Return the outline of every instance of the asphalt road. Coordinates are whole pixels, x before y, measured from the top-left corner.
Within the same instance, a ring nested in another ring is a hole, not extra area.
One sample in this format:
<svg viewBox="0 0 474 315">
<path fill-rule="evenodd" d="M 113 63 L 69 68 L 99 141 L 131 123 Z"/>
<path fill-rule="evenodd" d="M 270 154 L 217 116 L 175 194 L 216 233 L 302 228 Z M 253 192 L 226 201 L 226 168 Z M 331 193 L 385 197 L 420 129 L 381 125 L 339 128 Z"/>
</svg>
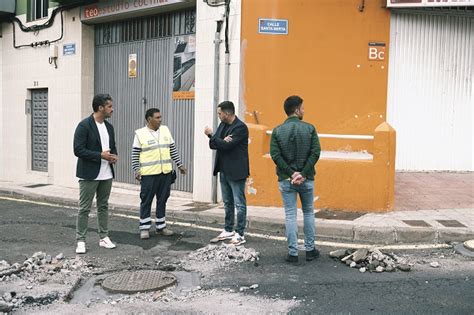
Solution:
<svg viewBox="0 0 474 315">
<path fill-rule="evenodd" d="M 416 251 L 398 251 L 397 254 L 406 256 L 417 263 L 411 272 L 375 273 L 361 273 L 331 259 L 327 253 L 334 248 L 321 248 L 322 255 L 318 260 L 311 262 L 302 261 L 297 265 L 290 265 L 283 260 L 286 253 L 286 242 L 248 236 L 246 247 L 255 248 L 260 254 L 260 261 L 256 264 L 250 262 L 239 264 L 232 269 L 219 271 L 215 276 L 202 279 L 202 289 L 234 288 L 238 293 L 240 287 L 258 283 L 258 291 L 247 292 L 243 294 L 274 299 L 301 301 L 296 308 L 291 309 L 291 313 L 332 314 L 474 314 L 474 261 L 454 253 L 452 249 Z M 11 263 L 22 261 L 37 251 L 52 253 L 62 252 L 66 256 L 74 256 L 74 238 L 76 209 L 0 199 L 0 260 L 4 259 Z M 207 245 L 209 240 L 216 235 L 216 231 L 179 226 L 169 226 L 179 233 L 167 239 L 155 237 L 143 242 L 138 236 L 136 219 L 114 215 L 109 220 L 110 237 L 119 246 L 112 251 L 99 248 L 95 217 L 91 217 L 88 238 L 88 253 L 84 256 L 87 260 L 116 269 L 124 269 L 133 266 L 140 268 L 153 265 L 155 257 L 179 256 Z M 438 261 L 442 267 L 434 269 L 429 266 L 429 261 Z M 122 212 L 117 214 L 135 216 L 138 214 Z M 219 314 L 219 307 L 207 311 Z"/>
</svg>

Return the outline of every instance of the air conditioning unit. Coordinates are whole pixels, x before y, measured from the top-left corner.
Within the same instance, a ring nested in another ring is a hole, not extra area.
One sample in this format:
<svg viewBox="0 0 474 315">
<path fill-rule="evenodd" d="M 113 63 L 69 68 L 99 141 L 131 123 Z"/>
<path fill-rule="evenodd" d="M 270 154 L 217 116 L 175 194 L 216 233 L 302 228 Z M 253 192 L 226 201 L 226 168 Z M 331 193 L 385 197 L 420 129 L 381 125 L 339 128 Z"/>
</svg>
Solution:
<svg viewBox="0 0 474 315">
<path fill-rule="evenodd" d="M 100 2 L 98 1 L 100 0 L 53 0 L 60 5 L 71 5 L 75 4 L 80 5 L 87 5 Z"/>
<path fill-rule="evenodd" d="M 216 5 L 223 4 L 227 1 L 225 0 L 203 0 L 206 2 L 211 5 Z"/>
<path fill-rule="evenodd" d="M 15 15 L 15 0 L 1 0 L 0 3 L 0 17 L 10 16 L 11 15 Z"/>
</svg>

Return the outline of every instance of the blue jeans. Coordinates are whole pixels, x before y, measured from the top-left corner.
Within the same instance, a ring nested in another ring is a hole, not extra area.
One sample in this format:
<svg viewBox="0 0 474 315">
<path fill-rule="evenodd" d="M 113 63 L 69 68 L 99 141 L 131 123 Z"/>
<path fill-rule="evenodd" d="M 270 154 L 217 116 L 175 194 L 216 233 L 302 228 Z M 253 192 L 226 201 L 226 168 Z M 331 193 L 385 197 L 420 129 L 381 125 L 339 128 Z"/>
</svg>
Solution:
<svg viewBox="0 0 474 315">
<path fill-rule="evenodd" d="M 237 223 L 236 232 L 243 237 L 246 224 L 246 216 L 247 210 L 245 192 L 245 185 L 246 181 L 245 179 L 236 181 L 226 178 L 225 174 L 221 172 L 220 175 L 220 180 L 222 196 L 224 204 L 225 212 L 225 230 L 228 232 L 232 232 L 234 228 L 234 221 L 235 213 L 234 209 L 237 209 Z"/>
<path fill-rule="evenodd" d="M 314 181 L 310 180 L 306 180 L 302 185 L 292 185 L 289 180 L 279 181 L 279 189 L 281 193 L 284 205 L 285 213 L 286 236 L 287 236 L 289 255 L 296 256 L 298 255 L 298 241 L 297 212 L 297 194 L 299 194 L 301 201 L 304 220 L 304 233 L 305 237 L 304 241 L 305 251 L 312 251 L 315 247 L 314 243 L 315 239 L 315 220 L 313 204 L 314 194 Z"/>
</svg>

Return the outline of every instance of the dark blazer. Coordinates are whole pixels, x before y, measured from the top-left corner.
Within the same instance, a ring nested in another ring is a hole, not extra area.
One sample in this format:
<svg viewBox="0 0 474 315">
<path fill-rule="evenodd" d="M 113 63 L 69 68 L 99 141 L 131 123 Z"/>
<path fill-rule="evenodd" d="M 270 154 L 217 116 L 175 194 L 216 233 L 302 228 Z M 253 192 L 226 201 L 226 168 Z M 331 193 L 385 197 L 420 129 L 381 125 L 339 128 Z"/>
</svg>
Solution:
<svg viewBox="0 0 474 315">
<path fill-rule="evenodd" d="M 98 129 L 92 115 L 80 121 L 75 131 L 74 138 L 74 153 L 78 158 L 76 172 L 77 177 L 88 180 L 94 180 L 98 175 L 100 170 L 102 146 Z M 104 121 L 109 135 L 109 142 L 110 152 L 113 154 L 117 154 L 117 150 L 115 142 L 114 129 L 110 122 Z M 113 177 L 115 176 L 113 167 L 111 164 Z"/>
<path fill-rule="evenodd" d="M 216 157 L 213 173 L 215 177 L 219 171 L 224 173 L 227 178 L 231 180 L 239 180 L 246 179 L 249 175 L 248 139 L 249 135 L 248 128 L 241 120 L 236 117 L 234 121 L 224 133 L 222 132 L 226 123 L 221 122 L 217 130 L 211 137 L 209 141 L 210 148 L 216 150 Z M 229 135 L 232 135 L 232 142 L 226 142 L 222 139 Z M 219 169 L 221 164 L 223 169 Z"/>
</svg>

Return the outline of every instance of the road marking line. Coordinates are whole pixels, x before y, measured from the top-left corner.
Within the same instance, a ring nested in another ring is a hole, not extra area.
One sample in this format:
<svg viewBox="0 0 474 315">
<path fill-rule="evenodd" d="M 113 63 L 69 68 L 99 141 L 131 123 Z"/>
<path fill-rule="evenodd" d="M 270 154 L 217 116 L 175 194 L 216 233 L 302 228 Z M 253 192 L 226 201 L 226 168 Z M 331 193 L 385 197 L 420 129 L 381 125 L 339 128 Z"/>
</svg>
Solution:
<svg viewBox="0 0 474 315">
<path fill-rule="evenodd" d="M 331 242 L 329 241 L 316 241 L 315 243 L 320 246 L 334 247 L 349 248 L 373 248 L 389 250 L 416 249 L 428 249 L 445 248 L 449 248 L 452 246 L 445 244 L 427 244 L 383 245 L 360 244 L 354 243 Z M 166 221 L 170 224 L 179 226 L 211 231 L 221 232 L 223 228 L 217 228 L 199 225 L 191 223 L 178 222 L 174 221 Z M 266 235 L 257 233 L 247 232 L 245 234 L 253 237 L 281 241 L 286 241 L 286 237 Z M 111 214 L 114 216 L 139 220 L 139 216 L 120 214 Z M 304 243 L 304 240 L 300 239 L 299 238 L 298 243 Z"/>
<path fill-rule="evenodd" d="M 315 243 L 320 246 L 347 248 L 373 248 L 389 250 L 399 250 L 422 249 L 428 249 L 451 248 L 452 246 L 445 244 L 411 244 L 389 245 L 383 245 L 348 243 L 325 241 L 316 241 Z M 1 196 L 0 199 L 41 205 L 48 206 L 72 209 L 78 209 L 78 207 L 66 206 L 44 202 L 35 201 Z M 190 227 L 198 229 L 218 232 L 222 232 L 222 228 L 217 228 L 199 225 L 191 223 L 172 221 L 167 222 L 171 224 L 184 227 Z M 257 233 L 248 232 L 245 234 L 253 237 L 281 241 L 286 241 L 286 237 L 266 235 Z M 138 216 L 114 213 L 110 214 L 114 216 L 139 220 Z M 303 239 L 299 239 L 297 243 L 304 243 Z M 153 218 L 152 221 L 156 221 Z"/>
<path fill-rule="evenodd" d="M 70 206 L 63 205 L 37 201 L 22 199 L 12 198 L 10 197 L 0 196 L 0 200 L 6 200 L 19 202 L 36 204 L 39 205 L 49 206 L 56 207 L 71 209 L 78 209 L 78 207 Z"/>
</svg>

